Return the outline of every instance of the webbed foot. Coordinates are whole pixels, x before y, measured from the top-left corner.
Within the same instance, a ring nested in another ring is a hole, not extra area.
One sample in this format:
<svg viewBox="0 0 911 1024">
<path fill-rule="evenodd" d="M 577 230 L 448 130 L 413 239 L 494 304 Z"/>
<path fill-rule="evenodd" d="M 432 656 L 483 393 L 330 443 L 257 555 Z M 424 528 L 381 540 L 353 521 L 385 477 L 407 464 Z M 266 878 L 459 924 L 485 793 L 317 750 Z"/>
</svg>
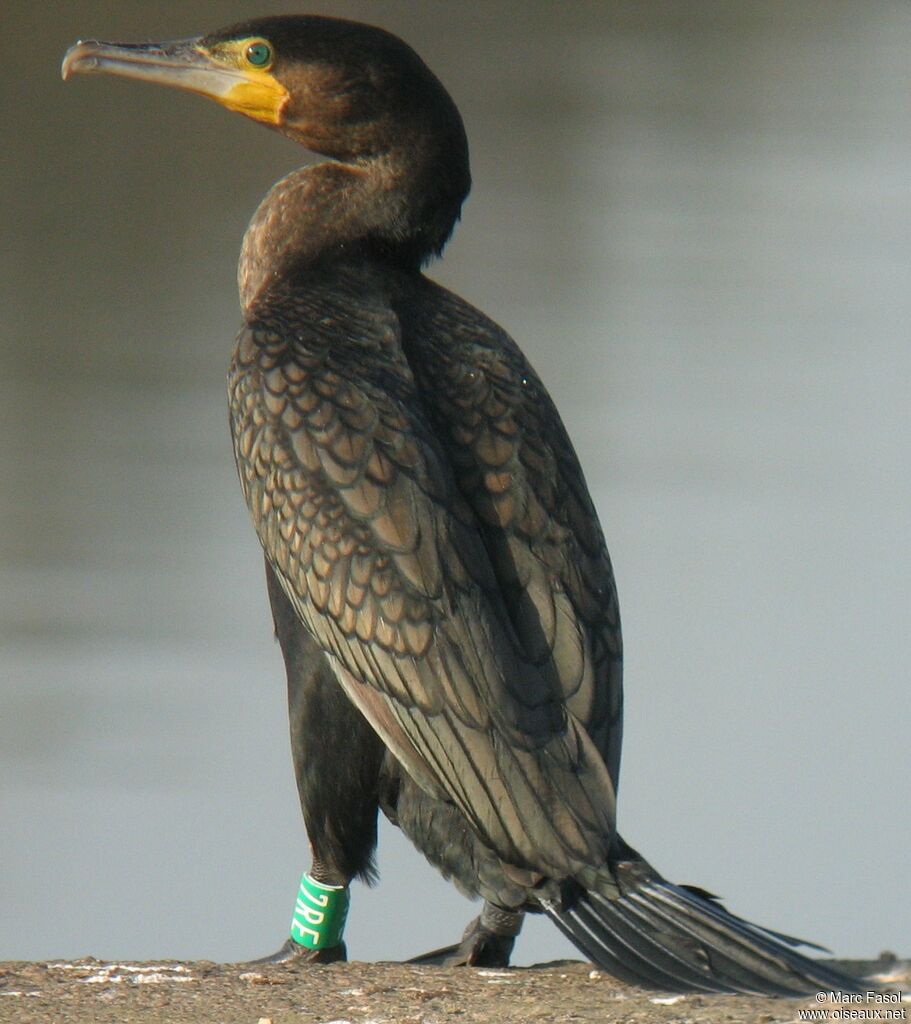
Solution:
<svg viewBox="0 0 911 1024">
<path fill-rule="evenodd" d="M 508 967 L 512 951 L 523 920 L 522 912 L 507 911 L 487 903 L 482 913 L 467 926 L 460 943 L 429 952 L 407 962 L 416 964 L 449 966 Z"/>
<path fill-rule="evenodd" d="M 293 963 L 302 965 L 309 964 L 324 964 L 347 961 L 347 950 L 344 942 L 334 946 L 316 950 L 306 948 L 289 937 L 280 949 L 271 955 L 249 962 L 249 966 L 260 966 L 264 965 Z"/>
</svg>

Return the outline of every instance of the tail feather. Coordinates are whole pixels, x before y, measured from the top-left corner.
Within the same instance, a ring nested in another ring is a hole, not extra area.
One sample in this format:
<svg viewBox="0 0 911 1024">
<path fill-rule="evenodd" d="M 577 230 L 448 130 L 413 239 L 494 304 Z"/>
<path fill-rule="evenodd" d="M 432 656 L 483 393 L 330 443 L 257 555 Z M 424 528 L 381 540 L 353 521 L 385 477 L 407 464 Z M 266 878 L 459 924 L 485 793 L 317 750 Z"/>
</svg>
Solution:
<svg viewBox="0 0 911 1024">
<path fill-rule="evenodd" d="M 740 927 L 740 919 L 734 918 L 724 926 L 713 918 L 713 906 L 700 906 L 697 914 L 689 907 L 680 907 L 657 887 L 646 899 L 641 893 L 632 898 L 646 905 L 650 912 L 678 934 L 682 934 L 701 950 L 707 972 L 731 991 L 760 992 L 778 995 L 791 995 L 821 987 L 793 978 L 793 958 L 811 963 L 802 955 L 767 938 L 760 932 Z"/>
<path fill-rule="evenodd" d="M 600 890 L 583 891 L 569 908 L 547 905 L 545 910 L 567 937 L 596 963 L 623 981 L 674 992 L 736 992 L 792 996 L 827 990 L 859 991 L 857 980 L 820 961 L 803 955 L 795 947 L 805 943 L 756 926 L 730 913 L 715 900 L 696 891 L 669 883 L 657 876 L 640 876 L 635 885 L 617 896 L 614 878 Z"/>
<path fill-rule="evenodd" d="M 628 967 L 635 970 L 639 978 L 645 976 L 653 979 L 654 985 L 673 990 L 681 986 L 700 991 L 713 991 L 713 986 L 705 981 L 705 972 L 692 965 L 699 960 L 700 950 L 681 936 L 676 942 L 667 934 L 655 935 L 652 923 L 631 901 L 628 905 L 612 908 L 617 911 L 612 917 L 615 953 L 620 950 Z M 579 916 L 589 916 L 590 925 L 589 932 L 596 935 L 603 916 L 597 906 L 587 908 L 584 901 L 580 901 Z M 601 897 L 593 893 L 593 904 L 600 904 Z"/>
<path fill-rule="evenodd" d="M 562 912 L 553 911 L 547 906 L 547 911 L 556 925 L 576 947 L 588 956 L 591 961 L 600 965 L 618 980 L 634 985 L 642 985 L 641 957 L 630 957 L 625 946 L 610 932 L 606 932 L 600 922 L 592 923 L 591 916 L 578 903 L 573 909 Z"/>
<path fill-rule="evenodd" d="M 764 933 L 793 947 L 802 947 L 812 949 L 818 952 L 831 955 L 831 950 L 827 947 L 817 943 L 749 922 L 747 922 L 751 928 Z M 719 908 L 729 917 L 735 916 L 726 911 L 718 897 L 700 887 L 686 884 L 680 884 L 675 887 L 695 895 L 706 899 L 710 905 Z"/>
</svg>

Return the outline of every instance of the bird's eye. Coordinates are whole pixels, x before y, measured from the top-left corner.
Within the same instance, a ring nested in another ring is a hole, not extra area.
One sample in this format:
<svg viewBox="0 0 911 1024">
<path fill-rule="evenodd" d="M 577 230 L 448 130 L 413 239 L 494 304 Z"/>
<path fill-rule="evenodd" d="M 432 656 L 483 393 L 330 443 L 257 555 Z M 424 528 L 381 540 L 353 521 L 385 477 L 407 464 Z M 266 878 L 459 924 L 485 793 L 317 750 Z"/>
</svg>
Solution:
<svg viewBox="0 0 911 1024">
<path fill-rule="evenodd" d="M 247 62 L 253 67 L 259 69 L 267 68 L 272 62 L 273 58 L 273 52 L 271 47 L 266 41 L 256 41 L 248 45 L 245 51 L 245 57 Z"/>
</svg>

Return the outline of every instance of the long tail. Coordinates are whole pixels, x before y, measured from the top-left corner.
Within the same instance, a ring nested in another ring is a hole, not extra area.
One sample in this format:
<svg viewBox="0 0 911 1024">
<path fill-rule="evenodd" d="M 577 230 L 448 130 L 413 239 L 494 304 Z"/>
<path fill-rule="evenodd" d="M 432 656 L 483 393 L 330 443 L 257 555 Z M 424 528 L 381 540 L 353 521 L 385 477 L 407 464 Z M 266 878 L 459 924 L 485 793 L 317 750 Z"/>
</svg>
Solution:
<svg viewBox="0 0 911 1024">
<path fill-rule="evenodd" d="M 858 980 L 798 952 L 795 947 L 810 944 L 750 923 L 726 911 L 717 900 L 701 890 L 671 884 L 638 860 L 628 886 L 622 882 L 619 896 L 615 876 L 580 895 L 565 909 L 550 904 L 544 908 L 563 933 L 594 962 L 619 979 L 642 986 L 673 992 L 734 992 L 791 996 L 821 991 L 859 992 Z"/>
</svg>

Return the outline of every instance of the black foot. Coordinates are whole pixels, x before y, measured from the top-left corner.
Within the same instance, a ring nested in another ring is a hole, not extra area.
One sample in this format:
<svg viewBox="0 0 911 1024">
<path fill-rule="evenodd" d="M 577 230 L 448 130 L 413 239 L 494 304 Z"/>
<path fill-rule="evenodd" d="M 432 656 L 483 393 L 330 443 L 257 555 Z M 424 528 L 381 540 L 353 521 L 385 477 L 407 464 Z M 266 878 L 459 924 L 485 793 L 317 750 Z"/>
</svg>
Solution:
<svg viewBox="0 0 911 1024">
<path fill-rule="evenodd" d="M 276 952 L 266 957 L 249 962 L 249 966 L 256 966 L 272 964 L 296 963 L 305 964 L 324 964 L 347 961 L 346 947 L 344 943 L 335 946 L 317 950 L 311 950 L 288 938 L 282 947 Z"/>
<path fill-rule="evenodd" d="M 459 944 L 432 951 L 407 962 L 415 964 L 447 966 L 504 967 L 509 966 L 511 953 L 515 942 L 515 935 L 506 935 L 498 934 L 486 927 L 479 916 L 469 924 Z"/>
</svg>

